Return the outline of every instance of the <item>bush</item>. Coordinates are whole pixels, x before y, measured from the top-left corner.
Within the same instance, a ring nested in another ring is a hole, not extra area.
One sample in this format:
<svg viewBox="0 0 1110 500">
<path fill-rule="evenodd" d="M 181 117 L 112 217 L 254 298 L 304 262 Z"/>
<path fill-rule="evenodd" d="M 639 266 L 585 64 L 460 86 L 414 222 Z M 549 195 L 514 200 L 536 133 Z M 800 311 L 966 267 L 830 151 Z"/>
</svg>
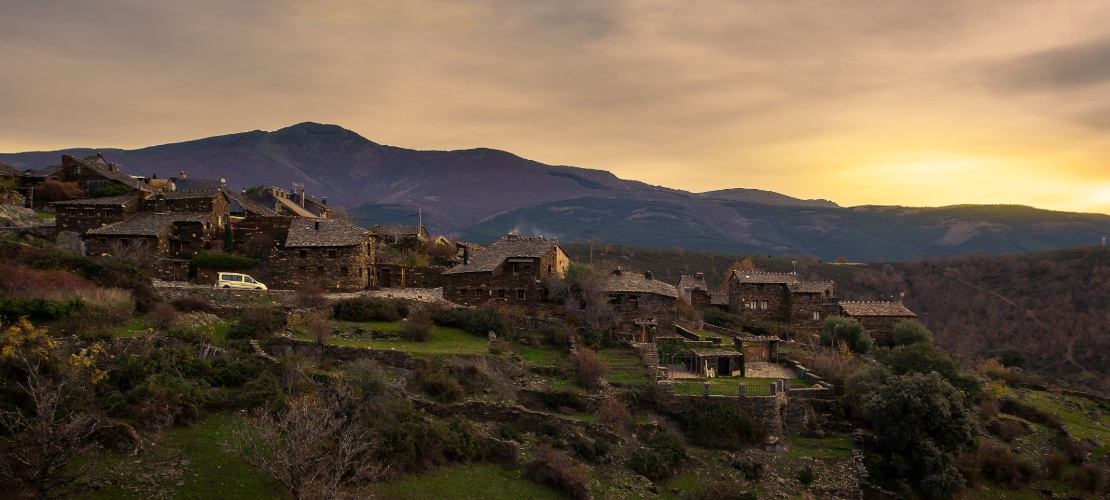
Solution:
<svg viewBox="0 0 1110 500">
<path fill-rule="evenodd" d="M 753 481 L 758 480 L 763 476 L 764 467 L 762 463 L 751 461 L 741 461 L 737 460 L 732 463 L 732 466 L 736 469 L 741 472 L 745 480 Z"/>
<path fill-rule="evenodd" d="M 577 464 L 566 454 L 545 444 L 540 444 L 536 450 L 536 458 L 526 465 L 524 473 L 525 477 L 537 483 L 553 486 L 572 498 L 579 499 L 587 499 L 592 497 L 587 480 L 588 474 L 583 465 Z"/>
<path fill-rule="evenodd" d="M 347 367 L 345 379 L 354 390 L 356 396 L 365 400 L 385 393 L 389 385 L 385 371 L 379 363 L 369 358 L 361 358 L 353 362 Z"/>
<path fill-rule="evenodd" d="M 699 488 L 689 492 L 682 498 L 690 500 L 759 500 L 759 495 L 753 491 L 744 492 L 742 484 L 735 480 L 725 479 L 719 479 L 710 482 Z"/>
<path fill-rule="evenodd" d="M 148 322 L 155 328 L 160 331 L 166 330 L 177 322 L 178 318 L 177 312 L 172 305 L 164 302 L 159 302 L 151 309 L 147 316 Z"/>
<path fill-rule="evenodd" d="M 1063 422 L 1059 416 L 1048 413 L 1032 405 L 1026 404 L 1011 398 L 1004 398 L 1000 400 L 1000 411 L 1005 413 L 1023 418 L 1032 422 L 1043 424 L 1058 429 L 1063 430 Z"/>
<path fill-rule="evenodd" d="M 112 184 L 96 191 L 94 195 L 95 198 L 118 196 L 124 195 L 130 192 L 131 188 L 122 184 Z"/>
<path fill-rule="evenodd" d="M 460 382 L 450 374 L 446 368 L 440 365 L 431 365 L 417 369 L 417 380 L 424 391 L 442 402 L 449 403 L 461 401 L 466 397 L 466 391 Z"/>
<path fill-rule="evenodd" d="M 85 306 L 84 302 L 78 299 L 62 301 L 57 301 L 37 299 L 0 298 L 0 321 L 11 323 L 22 317 L 26 317 L 31 320 L 37 321 L 46 320 L 55 320 L 64 318 L 75 312 L 83 310 Z"/>
<path fill-rule="evenodd" d="M 306 309 L 321 309 L 328 306 L 329 300 L 325 297 L 323 289 L 316 285 L 308 285 L 298 289 L 294 296 L 293 303 L 294 307 Z"/>
<path fill-rule="evenodd" d="M 820 336 L 821 344 L 828 346 L 834 346 L 840 342 L 845 342 L 853 352 L 864 354 L 869 353 L 873 346 L 870 336 L 858 320 L 837 316 L 830 316 L 825 319 Z"/>
<path fill-rule="evenodd" d="M 760 425 L 741 411 L 734 402 L 710 401 L 700 408 L 692 409 L 686 413 L 682 421 L 682 429 L 687 438 L 694 444 L 708 448 L 729 449 L 738 449 L 748 445 L 761 442 L 764 437 L 764 431 Z"/>
<path fill-rule="evenodd" d="M 597 412 L 600 422 L 606 425 L 615 432 L 621 435 L 626 435 L 630 430 L 632 426 L 632 418 L 627 406 L 623 402 L 616 398 L 610 398 L 603 401 L 599 406 Z"/>
<path fill-rule="evenodd" d="M 813 483 L 815 479 L 815 474 L 811 466 L 806 465 L 798 474 L 797 478 L 799 482 L 803 485 L 807 487 Z"/>
<path fill-rule="evenodd" d="M 597 389 L 601 387 L 607 370 L 606 365 L 595 352 L 582 346 L 579 346 L 575 355 L 571 360 L 575 367 L 577 379 L 582 386 L 591 389 Z"/>
<path fill-rule="evenodd" d="M 685 446 L 678 436 L 668 431 L 663 431 L 650 438 L 647 448 L 633 453 L 626 464 L 634 471 L 652 480 L 659 480 L 667 478 L 673 474 L 677 466 L 686 456 Z"/>
<path fill-rule="evenodd" d="M 342 321 L 360 322 L 381 321 L 391 322 L 400 320 L 407 312 L 407 307 L 398 301 L 372 297 L 355 297 L 355 298 L 339 300 L 333 305 L 333 312 L 335 319 Z"/>
<path fill-rule="evenodd" d="M 430 339 L 432 333 L 435 327 L 433 322 L 429 315 L 422 310 L 415 310 L 407 318 L 400 323 L 400 330 L 403 337 L 412 341 L 424 342 Z"/>
<path fill-rule="evenodd" d="M 894 325 L 892 332 L 892 341 L 895 346 L 923 343 L 932 344 L 932 336 L 927 328 L 915 319 L 906 319 Z"/>
<path fill-rule="evenodd" d="M 180 377 L 165 373 L 158 373 L 151 376 L 130 395 L 136 406 L 135 417 L 146 426 L 158 430 L 177 424 L 185 424 L 194 422 L 203 414 L 204 408 L 209 401 L 206 384 L 199 380 Z"/>
<path fill-rule="evenodd" d="M 195 294 L 191 294 L 173 300 L 171 303 L 178 311 L 185 312 L 198 312 L 196 311 L 211 312 L 215 309 L 208 299 L 200 295 Z"/>
<path fill-rule="evenodd" d="M 285 314 L 280 310 L 270 307 L 256 307 L 247 310 L 239 320 L 232 324 L 227 334 L 227 339 L 253 339 L 264 340 L 269 338 L 276 332 L 285 326 Z"/>
<path fill-rule="evenodd" d="M 233 271 L 250 269 L 256 266 L 260 262 L 256 259 L 226 254 L 202 253 L 194 256 L 192 260 L 194 265 L 198 268 L 209 269 L 215 271 Z"/>
<path fill-rule="evenodd" d="M 1032 462 L 1014 455 L 1008 448 L 985 440 L 980 447 L 978 457 L 980 469 L 984 476 L 1009 488 L 1016 488 L 1029 482 L 1035 477 L 1036 467 Z"/>
<path fill-rule="evenodd" d="M 215 344 L 215 339 L 211 332 L 200 329 L 195 329 L 183 325 L 171 324 L 162 330 L 165 335 L 169 337 L 178 339 L 191 344 Z"/>
<path fill-rule="evenodd" d="M 500 337 L 510 332 L 509 324 L 497 311 L 489 307 L 482 307 L 473 309 L 442 309 L 431 312 L 431 317 L 436 324 L 460 329 L 474 335 L 486 337 L 491 330 Z"/>
<path fill-rule="evenodd" d="M 333 326 L 331 322 L 327 320 L 319 318 L 314 318 L 306 324 L 306 331 L 317 345 L 324 345 L 331 336 L 332 334 Z"/>
</svg>

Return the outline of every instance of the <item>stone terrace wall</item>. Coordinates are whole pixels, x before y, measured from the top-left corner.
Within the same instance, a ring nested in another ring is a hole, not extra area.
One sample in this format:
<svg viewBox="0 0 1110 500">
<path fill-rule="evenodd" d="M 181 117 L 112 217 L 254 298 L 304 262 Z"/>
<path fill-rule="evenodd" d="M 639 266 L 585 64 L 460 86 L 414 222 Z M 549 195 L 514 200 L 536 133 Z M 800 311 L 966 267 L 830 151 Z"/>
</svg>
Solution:
<svg viewBox="0 0 1110 500">
<path fill-rule="evenodd" d="M 295 354 L 306 357 L 326 357 L 330 359 L 341 361 L 351 361 L 361 359 L 372 359 L 384 365 L 396 368 L 409 369 L 415 369 L 415 360 L 411 354 L 402 351 L 382 350 L 351 346 L 343 346 L 328 344 L 320 345 L 312 342 L 286 337 L 275 337 L 268 342 L 267 350 L 271 355 L 280 356 Z"/>
</svg>

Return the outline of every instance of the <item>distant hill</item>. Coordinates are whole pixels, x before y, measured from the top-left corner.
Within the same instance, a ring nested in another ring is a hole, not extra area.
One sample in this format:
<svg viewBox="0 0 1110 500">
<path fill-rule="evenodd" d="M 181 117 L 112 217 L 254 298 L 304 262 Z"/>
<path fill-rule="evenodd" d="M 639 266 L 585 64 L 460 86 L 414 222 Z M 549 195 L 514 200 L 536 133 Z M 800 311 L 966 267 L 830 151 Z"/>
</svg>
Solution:
<svg viewBox="0 0 1110 500">
<path fill-rule="evenodd" d="M 378 144 L 336 125 L 303 123 L 271 132 L 254 131 L 132 150 L 79 148 L 60 151 L 0 154 L 0 160 L 20 170 L 58 164 L 63 153 L 84 156 L 99 151 L 128 174 L 172 177 L 183 171 L 191 178 L 226 178 L 231 186 L 241 188 L 262 184 L 283 187 L 302 182 L 310 195 L 328 198 L 330 204 L 346 206 L 354 219 L 365 226 L 416 222 L 419 209 L 430 231 L 488 243 L 510 231 L 557 236 L 566 241 L 588 241 L 591 236 L 606 243 L 752 254 L 815 256 L 825 260 L 905 260 L 924 255 L 944 256 L 979 251 L 991 254 L 1014 253 L 1097 243 L 1110 232 L 1110 216 L 1047 211 L 1019 206 L 960 206 L 936 208 L 877 207 L 841 207 L 828 200 L 804 200 L 769 191 L 736 188 L 694 193 L 619 178 L 604 170 L 546 165 L 502 151 L 482 148 L 456 151 L 418 151 Z"/>
</svg>

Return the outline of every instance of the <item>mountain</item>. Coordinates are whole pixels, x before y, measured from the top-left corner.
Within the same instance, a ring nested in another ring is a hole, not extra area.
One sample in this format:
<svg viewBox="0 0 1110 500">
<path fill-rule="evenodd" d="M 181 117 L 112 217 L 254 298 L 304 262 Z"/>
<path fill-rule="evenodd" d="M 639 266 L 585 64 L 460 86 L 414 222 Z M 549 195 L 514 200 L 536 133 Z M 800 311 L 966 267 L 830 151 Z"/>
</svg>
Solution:
<svg viewBox="0 0 1110 500">
<path fill-rule="evenodd" d="M 378 144 L 336 125 L 302 123 L 272 132 L 254 131 L 132 150 L 83 148 L 60 151 L 0 154 L 0 160 L 20 170 L 57 164 L 62 154 L 85 156 L 99 151 L 129 174 L 175 176 L 182 171 L 192 178 L 227 178 L 230 186 L 242 188 L 262 184 L 283 187 L 303 182 L 309 195 L 328 198 L 330 203 L 350 207 L 351 216 L 364 225 L 415 223 L 418 208 L 431 232 L 451 234 L 470 241 L 489 242 L 511 231 L 556 236 L 570 242 L 594 239 L 607 243 L 749 254 L 810 255 L 829 260 L 843 256 L 852 260 L 905 260 L 924 255 L 942 256 L 980 251 L 992 254 L 1016 253 L 1097 243 L 1110 232 L 1110 216 L 1049 211 L 1020 206 L 963 206 L 924 208 L 867 206 L 843 208 L 828 200 L 804 200 L 768 191 L 738 188 L 694 193 L 619 178 L 604 170 L 547 165 L 502 151 L 482 148 L 454 151 L 419 151 Z"/>
</svg>

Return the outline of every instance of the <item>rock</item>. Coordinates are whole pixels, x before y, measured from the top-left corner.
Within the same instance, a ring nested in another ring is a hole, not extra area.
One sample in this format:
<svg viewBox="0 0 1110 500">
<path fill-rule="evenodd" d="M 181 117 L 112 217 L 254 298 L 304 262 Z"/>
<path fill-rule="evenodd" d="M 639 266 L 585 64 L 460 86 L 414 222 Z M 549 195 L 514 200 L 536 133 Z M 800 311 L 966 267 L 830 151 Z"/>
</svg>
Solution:
<svg viewBox="0 0 1110 500">
<path fill-rule="evenodd" d="M 104 447 L 118 452 L 133 455 L 137 454 L 141 449 L 141 438 L 135 429 L 128 424 L 112 422 L 110 425 L 97 431 L 96 436 L 96 440 Z"/>
</svg>

